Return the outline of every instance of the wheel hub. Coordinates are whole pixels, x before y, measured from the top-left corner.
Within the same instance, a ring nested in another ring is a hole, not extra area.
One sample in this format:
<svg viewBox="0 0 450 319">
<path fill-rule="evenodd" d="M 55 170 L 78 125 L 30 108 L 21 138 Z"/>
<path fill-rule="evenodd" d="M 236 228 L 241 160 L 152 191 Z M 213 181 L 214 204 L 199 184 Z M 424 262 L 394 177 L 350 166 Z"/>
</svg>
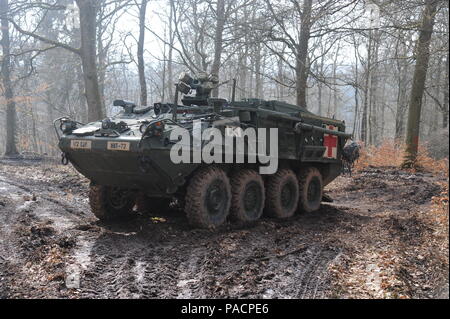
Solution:
<svg viewBox="0 0 450 319">
<path fill-rule="evenodd" d="M 220 182 L 221 181 L 214 181 L 216 182 L 212 183 L 208 189 L 206 198 L 206 202 L 208 209 L 211 215 L 215 215 L 220 213 L 225 204 L 226 200 L 226 191 L 224 187 Z"/>
<path fill-rule="evenodd" d="M 307 195 L 307 200 L 311 202 L 315 202 L 319 199 L 318 197 L 320 193 L 320 186 L 319 182 L 315 179 L 312 179 L 308 186 Z"/>
<path fill-rule="evenodd" d="M 125 207 L 127 205 L 129 198 L 129 190 L 118 187 L 111 187 L 109 191 L 109 201 L 112 207 L 118 209 Z"/>
<path fill-rule="evenodd" d="M 244 197 L 244 207 L 245 211 L 250 213 L 254 212 L 257 213 L 261 204 L 261 199 L 260 188 L 258 184 L 254 182 L 248 184 L 245 190 Z"/>
<path fill-rule="evenodd" d="M 292 185 L 289 183 L 284 184 L 281 191 L 281 203 L 283 207 L 289 209 L 292 205 L 292 204 L 294 197 L 294 191 Z"/>
</svg>

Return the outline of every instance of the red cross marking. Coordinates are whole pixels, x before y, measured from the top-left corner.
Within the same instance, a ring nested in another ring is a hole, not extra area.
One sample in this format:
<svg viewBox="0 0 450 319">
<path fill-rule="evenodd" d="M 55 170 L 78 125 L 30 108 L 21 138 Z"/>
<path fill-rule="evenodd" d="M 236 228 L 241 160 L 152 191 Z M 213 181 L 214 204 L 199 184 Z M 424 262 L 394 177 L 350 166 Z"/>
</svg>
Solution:
<svg viewBox="0 0 450 319">
<path fill-rule="evenodd" d="M 324 146 L 326 147 L 326 151 L 324 157 L 333 158 L 337 158 L 337 149 L 338 137 L 334 135 L 326 134 L 324 134 L 324 138 L 323 145 Z M 331 125 L 330 124 L 327 128 L 327 129 L 332 130 L 337 130 L 337 127 L 335 127 Z"/>
</svg>

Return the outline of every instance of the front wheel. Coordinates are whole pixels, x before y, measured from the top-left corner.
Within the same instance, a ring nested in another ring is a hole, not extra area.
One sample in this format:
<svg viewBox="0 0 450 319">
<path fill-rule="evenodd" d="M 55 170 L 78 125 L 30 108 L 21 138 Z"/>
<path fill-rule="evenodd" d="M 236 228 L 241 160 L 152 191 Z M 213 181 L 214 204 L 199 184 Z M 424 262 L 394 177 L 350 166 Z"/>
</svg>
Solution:
<svg viewBox="0 0 450 319">
<path fill-rule="evenodd" d="M 302 212 L 311 212 L 319 210 L 323 195 L 323 181 L 322 176 L 320 172 L 317 168 L 313 167 L 308 167 L 301 170 L 298 177 L 299 183 L 300 192 L 299 209 Z"/>
<path fill-rule="evenodd" d="M 213 229 L 219 226 L 225 222 L 230 210 L 231 198 L 232 196 L 230 183 L 228 177 L 222 169 L 215 167 L 208 167 L 196 172 L 191 179 L 187 188 L 185 200 L 185 211 L 189 220 L 192 225 L 197 227 Z"/>
<path fill-rule="evenodd" d="M 97 218 L 103 221 L 107 221 L 121 219 L 130 216 L 135 202 L 135 195 L 131 190 L 123 188 L 99 185 L 93 185 L 91 184 L 89 192 L 89 202 L 92 211 Z"/>
</svg>

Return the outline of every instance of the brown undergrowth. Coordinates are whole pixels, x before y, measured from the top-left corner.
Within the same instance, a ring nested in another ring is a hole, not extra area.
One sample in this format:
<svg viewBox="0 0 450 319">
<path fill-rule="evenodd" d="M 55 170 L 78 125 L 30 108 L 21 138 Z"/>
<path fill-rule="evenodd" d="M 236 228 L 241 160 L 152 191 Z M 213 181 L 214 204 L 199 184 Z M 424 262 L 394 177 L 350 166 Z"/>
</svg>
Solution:
<svg viewBox="0 0 450 319">
<path fill-rule="evenodd" d="M 367 167 L 400 167 L 404 159 L 405 151 L 404 153 L 405 148 L 404 143 L 391 140 L 386 140 L 378 146 L 363 146 L 360 153 L 360 157 L 358 161 L 355 165 L 355 169 L 359 171 L 363 170 Z M 438 175 L 442 174 L 448 178 L 449 174 L 449 163 L 448 158 L 437 160 L 433 159 L 428 152 L 425 144 L 420 144 L 416 163 L 416 167 L 411 171 L 423 171 L 432 173 Z"/>
</svg>

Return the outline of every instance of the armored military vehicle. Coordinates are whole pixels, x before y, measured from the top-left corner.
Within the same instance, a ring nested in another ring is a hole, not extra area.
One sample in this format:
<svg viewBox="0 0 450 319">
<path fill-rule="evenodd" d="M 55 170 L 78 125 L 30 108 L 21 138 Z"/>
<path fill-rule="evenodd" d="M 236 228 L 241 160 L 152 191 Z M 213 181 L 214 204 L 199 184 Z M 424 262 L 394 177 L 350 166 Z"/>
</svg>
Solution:
<svg viewBox="0 0 450 319">
<path fill-rule="evenodd" d="M 215 228 L 229 220 L 241 223 L 255 222 L 264 214 L 277 218 L 289 218 L 298 211 L 311 212 L 319 209 L 323 194 L 323 188 L 340 174 L 342 169 L 342 149 L 350 135 L 345 133 L 344 122 L 315 115 L 303 107 L 278 101 L 268 101 L 256 99 L 235 100 L 235 80 L 233 86 L 231 101 L 211 97 L 211 93 L 219 84 L 215 76 L 201 73 L 194 77 L 183 73 L 177 82 L 174 102 L 156 103 L 151 107 L 138 108 L 135 103 L 117 99 L 113 105 L 122 109 L 117 115 L 95 122 L 83 124 L 64 117 L 54 121 L 64 164 L 71 163 L 77 170 L 91 181 L 89 199 L 92 211 L 101 221 L 122 218 L 137 210 L 157 213 L 175 202 L 179 203 L 194 227 Z"/>
</svg>

